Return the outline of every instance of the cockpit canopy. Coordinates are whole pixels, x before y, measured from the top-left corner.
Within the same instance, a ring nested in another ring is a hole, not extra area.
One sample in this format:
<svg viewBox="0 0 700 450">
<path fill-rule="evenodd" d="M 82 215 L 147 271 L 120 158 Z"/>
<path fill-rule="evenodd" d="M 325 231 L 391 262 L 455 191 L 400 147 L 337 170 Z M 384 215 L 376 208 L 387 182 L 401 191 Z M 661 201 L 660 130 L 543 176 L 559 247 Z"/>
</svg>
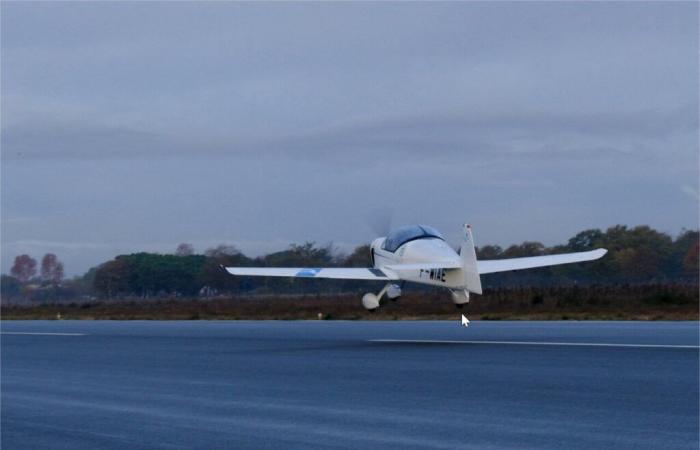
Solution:
<svg viewBox="0 0 700 450">
<path fill-rule="evenodd" d="M 406 243 L 413 240 L 428 238 L 436 238 L 441 240 L 445 240 L 440 233 L 432 227 L 421 225 L 411 225 L 396 229 L 387 235 L 382 248 L 387 251 L 394 252 L 401 246 Z"/>
</svg>

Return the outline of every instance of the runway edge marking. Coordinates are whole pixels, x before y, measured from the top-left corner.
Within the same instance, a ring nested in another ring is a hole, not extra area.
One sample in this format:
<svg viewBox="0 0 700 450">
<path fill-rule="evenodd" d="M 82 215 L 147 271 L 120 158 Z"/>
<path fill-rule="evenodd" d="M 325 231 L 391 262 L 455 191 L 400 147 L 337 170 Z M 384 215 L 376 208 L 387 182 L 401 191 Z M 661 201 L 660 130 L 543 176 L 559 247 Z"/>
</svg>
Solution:
<svg viewBox="0 0 700 450">
<path fill-rule="evenodd" d="M 0 332 L 1 335 L 28 335 L 51 336 L 85 336 L 88 334 L 82 333 L 71 333 L 49 332 L 6 332 L 2 331 L 4 332 Z"/>
<path fill-rule="evenodd" d="M 653 344 L 635 344 L 613 343 L 597 343 L 575 342 L 548 342 L 526 341 L 483 341 L 439 340 L 414 340 L 392 339 L 373 339 L 367 341 L 374 343 L 403 343 L 426 344 L 471 344 L 494 345 L 514 345 L 551 346 L 570 346 L 593 347 L 609 347 L 632 348 L 653 348 L 700 349 L 700 346 L 696 345 Z"/>
</svg>

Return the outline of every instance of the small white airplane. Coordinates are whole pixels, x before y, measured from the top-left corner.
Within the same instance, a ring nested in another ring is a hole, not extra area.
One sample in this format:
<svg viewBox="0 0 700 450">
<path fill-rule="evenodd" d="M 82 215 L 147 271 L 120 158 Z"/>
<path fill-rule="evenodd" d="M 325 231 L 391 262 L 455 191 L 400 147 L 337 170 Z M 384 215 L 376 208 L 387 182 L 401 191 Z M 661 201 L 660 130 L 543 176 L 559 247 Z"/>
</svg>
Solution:
<svg viewBox="0 0 700 450">
<path fill-rule="evenodd" d="M 398 228 L 384 237 L 375 239 L 370 246 L 370 254 L 373 268 L 312 268 L 226 267 L 227 273 L 240 276 L 296 277 L 388 281 L 378 294 L 368 293 L 362 297 L 362 305 L 371 312 L 379 307 L 384 296 L 394 301 L 401 296 L 401 286 L 395 282 L 411 282 L 448 288 L 451 292 L 453 301 L 459 308 L 469 301 L 470 293 L 482 294 L 480 275 L 484 274 L 589 261 L 601 258 L 608 251 L 604 249 L 573 253 L 506 259 L 477 261 L 471 227 L 467 223 L 464 227 L 459 253 L 450 247 L 438 231 L 428 226 L 414 225 Z"/>
</svg>

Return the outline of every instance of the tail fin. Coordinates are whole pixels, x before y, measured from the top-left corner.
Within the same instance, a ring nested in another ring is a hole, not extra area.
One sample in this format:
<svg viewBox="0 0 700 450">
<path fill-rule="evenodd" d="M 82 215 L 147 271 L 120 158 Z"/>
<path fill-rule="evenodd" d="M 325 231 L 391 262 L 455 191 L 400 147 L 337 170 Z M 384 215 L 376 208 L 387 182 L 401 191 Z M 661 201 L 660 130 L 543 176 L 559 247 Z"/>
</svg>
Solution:
<svg viewBox="0 0 700 450">
<path fill-rule="evenodd" d="M 482 294 L 482 290 L 479 272 L 477 262 L 474 243 L 471 230 L 471 226 L 465 223 L 460 250 L 460 255 L 462 262 L 462 266 L 464 274 L 464 278 L 466 289 L 471 292 L 478 294 Z"/>
</svg>

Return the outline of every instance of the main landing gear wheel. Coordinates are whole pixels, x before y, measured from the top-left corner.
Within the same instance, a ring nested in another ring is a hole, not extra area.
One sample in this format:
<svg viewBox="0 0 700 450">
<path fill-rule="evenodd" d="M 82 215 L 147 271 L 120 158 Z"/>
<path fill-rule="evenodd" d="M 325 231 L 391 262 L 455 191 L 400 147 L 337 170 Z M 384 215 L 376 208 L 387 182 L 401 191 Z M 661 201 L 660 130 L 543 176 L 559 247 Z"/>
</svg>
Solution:
<svg viewBox="0 0 700 450">
<path fill-rule="evenodd" d="M 366 293 L 362 298 L 362 303 L 365 309 L 371 312 L 375 311 L 379 306 L 379 300 L 378 296 L 372 293 Z"/>
<path fill-rule="evenodd" d="M 386 296 L 393 302 L 397 301 L 400 297 L 402 294 L 402 290 L 400 286 L 396 284 L 390 284 L 386 289 Z"/>
<path fill-rule="evenodd" d="M 384 286 L 384 287 L 378 294 L 368 293 L 362 297 L 362 301 L 363 305 L 367 310 L 372 311 L 376 310 L 381 304 L 381 300 L 386 293 L 387 298 L 388 297 L 393 300 L 397 299 L 401 294 L 401 290 L 399 286 L 395 284 L 389 283 Z"/>
</svg>

